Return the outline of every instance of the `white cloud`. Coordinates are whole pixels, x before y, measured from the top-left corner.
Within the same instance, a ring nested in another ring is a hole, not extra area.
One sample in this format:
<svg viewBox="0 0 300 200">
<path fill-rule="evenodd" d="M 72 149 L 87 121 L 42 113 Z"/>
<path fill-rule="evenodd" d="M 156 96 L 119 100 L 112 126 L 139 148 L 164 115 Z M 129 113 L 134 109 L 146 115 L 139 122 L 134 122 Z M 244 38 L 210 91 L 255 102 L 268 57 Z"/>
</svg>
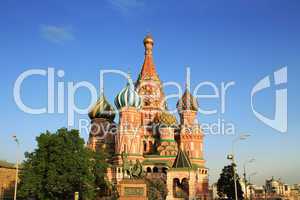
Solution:
<svg viewBox="0 0 300 200">
<path fill-rule="evenodd" d="M 114 7 L 122 11 L 122 12 L 126 12 L 131 9 L 143 6 L 144 5 L 144 1 L 142 0 L 107 0 L 107 2 L 108 2 Z"/>
<path fill-rule="evenodd" d="M 42 37 L 49 41 L 56 43 L 65 43 L 63 42 L 74 40 L 75 38 L 72 32 L 70 27 L 66 27 L 62 26 L 61 27 L 52 25 L 42 25 L 40 31 Z"/>
</svg>

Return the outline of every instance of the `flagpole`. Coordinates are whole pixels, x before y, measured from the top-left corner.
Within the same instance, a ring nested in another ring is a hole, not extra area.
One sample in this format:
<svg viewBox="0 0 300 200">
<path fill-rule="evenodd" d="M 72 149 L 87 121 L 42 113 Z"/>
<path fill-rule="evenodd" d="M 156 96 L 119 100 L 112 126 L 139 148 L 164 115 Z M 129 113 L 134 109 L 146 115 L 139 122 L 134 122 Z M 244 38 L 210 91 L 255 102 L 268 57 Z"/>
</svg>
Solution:
<svg viewBox="0 0 300 200">
<path fill-rule="evenodd" d="M 17 146 L 16 155 L 16 167 L 15 182 L 14 196 L 14 200 L 17 200 L 17 193 L 18 179 L 19 163 L 18 157 L 19 153 L 18 154 L 19 150 L 19 142 L 16 136 L 16 135 L 13 136 L 15 143 L 16 141 Z"/>
</svg>

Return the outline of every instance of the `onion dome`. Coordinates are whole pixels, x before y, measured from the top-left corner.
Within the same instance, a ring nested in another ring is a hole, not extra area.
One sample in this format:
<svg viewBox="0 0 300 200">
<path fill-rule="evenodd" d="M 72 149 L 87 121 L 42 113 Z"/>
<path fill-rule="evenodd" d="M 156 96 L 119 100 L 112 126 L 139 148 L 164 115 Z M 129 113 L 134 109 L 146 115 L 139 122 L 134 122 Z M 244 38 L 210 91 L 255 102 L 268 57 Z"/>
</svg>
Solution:
<svg viewBox="0 0 300 200">
<path fill-rule="evenodd" d="M 141 105 L 141 98 L 135 90 L 132 80 L 129 78 L 128 77 L 128 82 L 125 88 L 121 90 L 121 92 L 116 96 L 115 100 L 115 104 L 118 109 L 120 109 L 123 107 L 134 107 L 139 108 Z"/>
<path fill-rule="evenodd" d="M 198 103 L 196 98 L 194 98 L 188 89 L 186 89 L 183 95 L 179 101 L 177 103 L 177 108 L 179 112 L 180 113 L 185 110 L 199 111 L 198 110 Z"/>
<path fill-rule="evenodd" d="M 91 109 L 88 114 L 91 120 L 92 119 L 99 118 L 103 118 L 109 120 L 109 121 L 113 121 L 115 117 L 115 111 L 114 107 L 110 105 L 108 101 L 106 99 L 104 95 L 102 94 L 100 98 L 99 98 L 95 104 Z"/>
<path fill-rule="evenodd" d="M 155 123 L 168 126 L 172 126 L 177 124 L 177 120 L 176 117 L 168 112 L 165 111 L 160 114 L 162 115 L 159 115 L 159 116 L 155 118 Z"/>
</svg>

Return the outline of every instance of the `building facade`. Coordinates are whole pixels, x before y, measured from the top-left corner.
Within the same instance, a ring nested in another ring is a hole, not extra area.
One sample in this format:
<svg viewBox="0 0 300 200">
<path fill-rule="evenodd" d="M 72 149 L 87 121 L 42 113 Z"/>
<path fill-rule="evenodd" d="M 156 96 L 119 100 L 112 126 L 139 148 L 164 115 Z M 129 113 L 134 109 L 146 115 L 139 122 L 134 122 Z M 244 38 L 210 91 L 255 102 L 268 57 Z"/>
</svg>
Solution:
<svg viewBox="0 0 300 200">
<path fill-rule="evenodd" d="M 13 164 L 2 161 L 0 161 L 0 200 L 9 200 L 13 199 L 14 195 L 14 190 L 16 174 L 16 169 L 14 165 Z"/>
<path fill-rule="evenodd" d="M 269 196 L 280 197 L 283 199 L 290 199 L 291 189 L 289 185 L 284 183 L 280 178 L 275 180 L 273 176 L 271 179 L 267 179 L 265 183 L 265 191 L 268 197 Z"/>
<path fill-rule="evenodd" d="M 115 184 L 128 177 L 122 168 L 123 164 L 123 160 L 122 155 L 126 154 L 128 160 L 132 164 L 138 161 L 141 162 L 148 178 L 161 178 L 166 182 L 169 193 L 166 199 L 191 198 L 207 199 L 208 193 L 208 170 L 205 166 L 205 161 L 203 157 L 203 134 L 196 119 L 198 108 L 198 103 L 187 88 L 177 104 L 178 111 L 180 119 L 178 123 L 176 116 L 172 115 L 168 110 L 162 83 L 157 73 L 153 58 L 153 51 L 154 41 L 152 37 L 148 35 L 144 39 L 145 55 L 143 64 L 138 78 L 135 83 L 128 76 L 128 83 L 115 98 L 115 103 L 119 116 L 119 123 L 114 121 L 117 112 L 114 107 L 109 103 L 102 92 L 99 99 L 89 113 L 92 126 L 88 142 L 88 147 L 95 150 L 102 148 L 109 153 L 110 157 L 108 161 L 111 165 L 108 171 L 107 176 L 110 181 Z"/>
</svg>

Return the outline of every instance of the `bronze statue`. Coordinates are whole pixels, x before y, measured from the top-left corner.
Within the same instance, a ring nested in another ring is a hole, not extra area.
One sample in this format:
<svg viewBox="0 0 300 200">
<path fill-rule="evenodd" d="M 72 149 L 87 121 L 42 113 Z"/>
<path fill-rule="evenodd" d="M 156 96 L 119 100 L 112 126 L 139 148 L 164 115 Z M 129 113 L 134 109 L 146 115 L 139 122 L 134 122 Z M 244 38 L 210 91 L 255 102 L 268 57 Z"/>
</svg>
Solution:
<svg viewBox="0 0 300 200">
<path fill-rule="evenodd" d="M 121 157 L 122 155 L 123 167 L 123 179 L 126 172 L 127 175 L 129 175 L 130 179 L 139 179 L 144 177 L 145 173 L 142 165 L 138 159 L 136 159 L 136 162 L 133 166 L 132 162 L 130 162 L 128 161 L 128 157 L 127 153 L 123 152 L 122 151 Z"/>
<path fill-rule="evenodd" d="M 143 170 L 143 168 L 139 160 L 137 159 L 136 158 L 136 163 L 134 165 L 131 170 L 131 173 L 132 177 L 137 179 L 139 178 L 143 178 L 145 174 Z"/>
<path fill-rule="evenodd" d="M 123 152 L 122 153 L 121 155 L 122 159 L 123 166 L 122 169 L 123 167 L 122 173 L 123 171 L 123 179 L 125 174 L 126 174 L 130 176 L 131 179 L 131 165 L 128 160 L 128 156 L 127 153 Z"/>
</svg>

